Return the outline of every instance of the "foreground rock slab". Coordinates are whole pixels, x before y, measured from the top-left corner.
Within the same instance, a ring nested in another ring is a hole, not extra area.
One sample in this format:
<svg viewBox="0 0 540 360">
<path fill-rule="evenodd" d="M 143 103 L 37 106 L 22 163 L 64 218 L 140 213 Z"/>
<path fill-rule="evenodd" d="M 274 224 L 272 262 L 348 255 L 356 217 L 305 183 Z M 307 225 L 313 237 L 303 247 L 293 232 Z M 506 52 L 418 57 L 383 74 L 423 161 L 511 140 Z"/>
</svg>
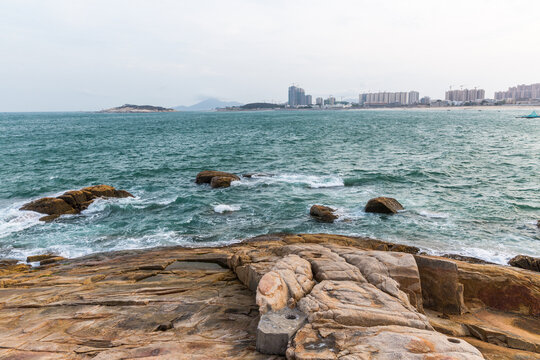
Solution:
<svg viewBox="0 0 540 360">
<path fill-rule="evenodd" d="M 0 359 L 283 359 L 283 355 L 290 359 L 454 359 L 527 360 L 540 358 L 539 334 L 540 274 L 523 269 L 493 265 L 472 264 L 434 256 L 414 255 L 415 249 L 366 238 L 322 234 L 274 235 L 256 237 L 238 244 L 217 248 L 188 248 L 174 247 L 106 253 L 60 261 L 37 269 L 10 259 L 0 263 Z M 446 289 L 436 284 L 433 279 L 461 292 L 450 300 L 444 297 Z"/>
<path fill-rule="evenodd" d="M 39 219 L 43 221 L 51 221 L 62 215 L 69 214 L 76 214 L 86 209 L 96 198 L 120 198 L 133 197 L 133 195 L 124 190 L 118 190 L 111 186 L 105 185 L 95 185 L 77 190 L 69 191 L 55 198 L 47 197 L 39 199 L 23 205 L 19 210 L 33 211 L 48 215 Z"/>
</svg>

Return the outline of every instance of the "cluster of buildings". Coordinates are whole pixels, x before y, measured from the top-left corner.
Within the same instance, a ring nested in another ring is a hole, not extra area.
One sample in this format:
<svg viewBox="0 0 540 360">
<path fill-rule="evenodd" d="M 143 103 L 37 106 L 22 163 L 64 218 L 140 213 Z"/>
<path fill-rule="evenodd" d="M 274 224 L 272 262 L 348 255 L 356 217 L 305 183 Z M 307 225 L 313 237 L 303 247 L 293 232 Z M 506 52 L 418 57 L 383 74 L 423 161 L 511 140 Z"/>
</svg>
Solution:
<svg viewBox="0 0 540 360">
<path fill-rule="evenodd" d="M 475 102 L 480 101 L 485 99 L 485 89 L 480 89 L 475 88 L 473 89 L 468 89 L 452 90 L 446 91 L 445 96 L 445 100 L 455 102 Z"/>
<path fill-rule="evenodd" d="M 306 95 L 304 89 L 293 85 L 289 87 L 288 92 L 288 105 L 291 107 L 307 106 L 311 106 L 312 104 L 312 96 L 310 95 Z"/>
<path fill-rule="evenodd" d="M 435 107 L 446 106 L 480 104 L 495 105 L 503 103 L 517 104 L 522 103 L 540 103 L 540 83 L 528 85 L 518 85 L 510 88 L 506 91 L 495 92 L 494 99 L 485 99 L 485 89 L 468 89 L 450 90 L 446 91 L 444 100 L 432 100 L 427 96 L 420 98 L 419 91 L 397 92 L 385 92 L 363 93 L 359 95 L 358 104 L 341 101 L 336 101 L 335 97 L 331 96 L 325 99 L 317 96 L 315 106 L 323 108 L 370 107 L 387 107 L 414 106 L 418 105 Z M 312 95 L 306 95 L 304 89 L 293 85 L 288 88 L 288 102 L 286 106 L 293 108 L 313 107 Z"/>
<path fill-rule="evenodd" d="M 419 92 L 415 91 L 411 91 L 407 92 L 388 92 L 366 93 L 359 95 L 359 105 L 368 105 L 372 106 L 381 105 L 415 105 L 420 103 Z"/>
<path fill-rule="evenodd" d="M 540 82 L 535 84 L 527 85 L 518 85 L 514 87 L 510 87 L 507 91 L 503 91 L 495 92 L 494 97 L 495 101 L 503 101 L 507 103 L 514 103 L 536 101 L 540 101 Z"/>
</svg>

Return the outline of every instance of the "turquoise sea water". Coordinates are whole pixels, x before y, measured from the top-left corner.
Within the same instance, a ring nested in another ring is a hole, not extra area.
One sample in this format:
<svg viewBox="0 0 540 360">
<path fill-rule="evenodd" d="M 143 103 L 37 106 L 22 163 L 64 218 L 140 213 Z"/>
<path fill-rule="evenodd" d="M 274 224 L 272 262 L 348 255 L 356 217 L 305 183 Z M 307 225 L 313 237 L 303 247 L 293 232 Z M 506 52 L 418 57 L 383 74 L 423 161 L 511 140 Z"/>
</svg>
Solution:
<svg viewBox="0 0 540 360">
<path fill-rule="evenodd" d="M 390 241 L 415 245 L 431 253 L 460 253 L 502 263 L 518 253 L 540 256 L 540 230 L 535 226 L 540 214 L 540 121 L 536 119 L 514 119 L 524 111 L 470 110 L 339 111 L 296 111 L 217 113 L 106 114 L 86 113 L 0 113 L 0 257 L 23 258 L 28 255 L 52 251 L 68 257 L 103 251 L 179 244 L 193 246 L 234 242 L 247 237 L 274 232 L 321 232 L 370 236 Z M 17 210 L 24 202 L 101 182 L 132 192 L 136 199 L 98 200 L 80 215 L 65 216 L 52 223 L 38 222 L 39 214 Z M 228 189 L 215 190 L 194 184 L 195 175 L 206 168 L 241 173 L 260 172 L 274 175 L 243 180 Z M 363 205 L 375 196 L 390 196 L 398 199 L 407 209 L 394 217 L 363 213 Z M 337 208 L 342 217 L 334 224 L 317 223 L 307 215 L 312 204 L 323 204 Z"/>
</svg>

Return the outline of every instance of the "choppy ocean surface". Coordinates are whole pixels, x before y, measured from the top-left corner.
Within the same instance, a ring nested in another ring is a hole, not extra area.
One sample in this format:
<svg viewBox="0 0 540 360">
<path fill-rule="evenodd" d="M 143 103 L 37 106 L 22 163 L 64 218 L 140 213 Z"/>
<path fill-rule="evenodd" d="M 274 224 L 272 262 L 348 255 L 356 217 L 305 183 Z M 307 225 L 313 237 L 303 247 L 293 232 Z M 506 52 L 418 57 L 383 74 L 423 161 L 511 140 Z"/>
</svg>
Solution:
<svg viewBox="0 0 540 360">
<path fill-rule="evenodd" d="M 275 232 L 321 232 L 367 236 L 413 245 L 434 254 L 457 253 L 503 263 L 516 254 L 540 255 L 540 230 L 535 226 L 540 214 L 540 121 L 536 119 L 515 119 L 525 111 L 449 110 L 286 112 L 115 114 L 79 113 L 0 113 L 0 257 L 20 258 L 49 251 L 70 257 L 103 251 L 173 245 L 201 246 L 234 242 L 252 236 Z M 26 202 L 44 196 L 58 195 L 68 190 L 101 183 L 131 191 L 137 198 L 98 200 L 81 214 L 65 216 L 51 223 L 38 222 L 39 214 L 17 210 Z M 266 173 L 274 176 L 243 179 L 227 189 L 214 190 L 194 183 L 195 175 L 206 168 L 237 173 Z M 388 195 L 398 199 L 407 209 L 394 217 L 363 213 L 363 208 L 369 198 Z M 317 223 L 309 217 L 309 209 L 314 203 L 337 207 L 342 219 L 333 224 Z"/>
</svg>

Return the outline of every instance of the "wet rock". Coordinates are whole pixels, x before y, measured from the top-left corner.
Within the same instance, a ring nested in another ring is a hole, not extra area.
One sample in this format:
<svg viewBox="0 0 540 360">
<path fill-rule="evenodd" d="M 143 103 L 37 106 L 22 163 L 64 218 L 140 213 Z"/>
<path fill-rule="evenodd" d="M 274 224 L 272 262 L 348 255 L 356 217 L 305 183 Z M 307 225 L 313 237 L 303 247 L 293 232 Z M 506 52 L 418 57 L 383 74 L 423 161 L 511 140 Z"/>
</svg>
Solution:
<svg viewBox="0 0 540 360">
<path fill-rule="evenodd" d="M 58 255 L 50 253 L 46 254 L 42 254 L 38 255 L 28 256 L 26 260 L 27 263 L 36 262 L 55 257 L 59 256 Z"/>
<path fill-rule="evenodd" d="M 84 188 L 80 190 L 69 191 L 55 198 L 47 197 L 39 199 L 23 205 L 19 210 L 33 211 L 48 215 L 41 218 L 39 220 L 47 222 L 55 219 L 62 215 L 69 214 L 77 214 L 84 210 L 97 198 L 108 198 L 113 197 L 118 198 L 133 197 L 133 195 L 124 190 L 117 190 L 113 187 L 106 185 L 97 185 Z"/>
<path fill-rule="evenodd" d="M 241 179 L 236 175 L 231 173 L 230 173 L 219 171 L 213 171 L 205 170 L 207 171 L 202 171 L 197 174 L 195 182 L 198 184 L 211 184 L 212 179 L 215 177 L 231 178 L 232 180 L 230 181 L 237 181 Z"/>
<path fill-rule="evenodd" d="M 40 266 L 41 266 L 47 265 L 55 263 L 59 261 L 66 260 L 66 258 L 59 256 L 54 256 L 56 257 L 51 257 L 44 259 L 40 261 Z"/>
<path fill-rule="evenodd" d="M 508 262 L 511 266 L 517 267 L 528 270 L 540 272 L 540 258 L 536 258 L 531 256 L 521 255 L 517 255 Z"/>
<path fill-rule="evenodd" d="M 316 219 L 317 220 L 323 222 L 332 223 L 335 221 L 334 220 L 338 219 L 338 216 L 334 214 L 335 210 L 335 209 L 326 206 L 320 205 L 313 205 L 310 209 L 310 215 Z"/>
<path fill-rule="evenodd" d="M 441 256 L 443 257 L 466 262 L 474 264 L 494 264 L 494 263 L 480 259 L 473 257 L 456 254 L 445 254 Z"/>
<path fill-rule="evenodd" d="M 63 199 L 57 198 L 46 197 L 31 202 L 24 205 L 19 209 L 22 210 L 32 211 L 40 213 L 49 215 L 66 214 L 75 214 L 77 211 L 65 201 Z"/>
<path fill-rule="evenodd" d="M 232 177 L 224 176 L 216 176 L 214 177 L 213 177 L 210 183 L 211 188 L 225 188 L 230 187 L 232 181 L 235 181 L 236 179 Z"/>
<path fill-rule="evenodd" d="M 390 214 L 395 214 L 399 211 L 404 209 L 402 205 L 394 198 L 382 197 L 378 197 L 369 200 L 365 207 L 365 212 L 375 213 Z"/>
</svg>

